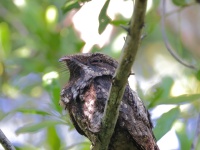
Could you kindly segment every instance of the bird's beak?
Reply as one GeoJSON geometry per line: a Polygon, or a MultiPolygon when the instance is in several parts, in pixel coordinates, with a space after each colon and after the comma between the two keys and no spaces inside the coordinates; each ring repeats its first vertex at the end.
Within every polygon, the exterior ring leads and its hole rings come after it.
{"type": "Polygon", "coordinates": [[[63,56],[65,57],[60,58],[59,61],[60,62],[69,60],[69,57],[63,56]]]}

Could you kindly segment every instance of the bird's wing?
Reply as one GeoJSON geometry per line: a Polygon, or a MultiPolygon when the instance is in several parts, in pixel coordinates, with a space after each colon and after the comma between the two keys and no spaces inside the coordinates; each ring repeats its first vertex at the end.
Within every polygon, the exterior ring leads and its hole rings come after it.
{"type": "Polygon", "coordinates": [[[120,114],[119,118],[120,126],[121,126],[127,130],[131,135],[133,139],[137,144],[140,149],[149,150],[158,150],[157,147],[154,136],[152,130],[152,125],[151,121],[149,117],[149,114],[143,103],[138,96],[137,93],[130,89],[131,88],[127,85],[123,99],[121,103],[120,110],[120,114]]]}

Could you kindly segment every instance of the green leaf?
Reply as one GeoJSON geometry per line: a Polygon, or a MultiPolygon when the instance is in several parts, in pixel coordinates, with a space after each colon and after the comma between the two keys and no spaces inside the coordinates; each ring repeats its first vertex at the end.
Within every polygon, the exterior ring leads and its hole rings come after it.
{"type": "Polygon", "coordinates": [[[10,31],[8,26],[7,23],[3,22],[1,23],[0,24],[0,49],[2,49],[2,51],[0,51],[0,58],[3,58],[9,55],[11,47],[10,35],[10,31]]]}
{"type": "Polygon", "coordinates": [[[28,124],[16,130],[16,134],[28,133],[32,132],[36,132],[44,128],[45,128],[57,125],[58,124],[65,124],[64,122],[55,120],[46,120],[39,123],[33,124],[32,123],[30,124],[28,124]]]}
{"type": "Polygon", "coordinates": [[[157,101],[156,105],[163,104],[177,104],[179,105],[192,102],[192,101],[199,100],[200,98],[200,94],[183,94],[185,95],[176,96],[178,97],[173,97],[162,99],[158,101],[157,101]]]}
{"type": "Polygon", "coordinates": [[[104,31],[107,26],[111,21],[110,17],[106,15],[107,10],[110,0],[107,0],[104,5],[103,8],[102,8],[100,13],[99,16],[98,21],[99,19],[99,26],[98,31],[100,35],[103,31],[104,31]]]}
{"type": "Polygon", "coordinates": [[[167,76],[163,78],[161,82],[161,83],[155,85],[150,89],[149,94],[150,92],[150,97],[148,97],[148,99],[150,102],[150,104],[149,104],[148,108],[151,108],[157,105],[157,103],[159,103],[160,101],[160,104],[163,98],[164,100],[169,97],[171,89],[172,86],[174,82],[172,78],[168,76],[167,76]]]}
{"type": "Polygon", "coordinates": [[[198,70],[196,74],[196,78],[200,81],[200,70],[198,70]]]}
{"type": "Polygon", "coordinates": [[[52,78],[51,80],[51,84],[47,84],[46,85],[45,80],[43,84],[45,88],[49,94],[51,98],[52,104],[55,110],[56,109],[59,113],[60,111],[61,113],[62,109],[59,104],[60,96],[60,85],[58,79],[52,78]]]}
{"type": "Polygon", "coordinates": [[[86,150],[90,149],[90,145],[91,145],[90,141],[85,141],[87,142],[82,142],[76,143],[66,147],[60,148],[63,150],[70,150],[74,148],[74,147],[78,147],[78,149],[86,150]]]}
{"type": "Polygon", "coordinates": [[[186,6],[187,5],[187,1],[183,0],[172,0],[173,3],[178,6],[186,6]]]}
{"type": "Polygon", "coordinates": [[[115,26],[124,25],[128,24],[127,23],[127,20],[114,20],[109,23],[115,26]]]}
{"type": "Polygon", "coordinates": [[[51,99],[54,105],[54,106],[58,112],[61,112],[62,110],[62,106],[61,108],[59,104],[60,96],[60,90],[61,92],[58,80],[53,80],[51,87],[52,86],[53,86],[52,91],[52,98],[51,99]]]}
{"type": "Polygon", "coordinates": [[[18,112],[20,112],[24,114],[30,114],[41,115],[46,116],[44,115],[52,116],[52,114],[48,112],[32,108],[19,108],[15,109],[9,112],[5,113],[1,112],[3,113],[0,112],[0,120],[4,119],[5,118],[10,115],[12,116],[14,114],[18,112]]]}
{"type": "Polygon", "coordinates": [[[148,106],[148,108],[151,108],[155,106],[157,101],[160,100],[161,97],[164,91],[165,90],[161,87],[153,86],[155,87],[152,87],[150,91],[151,93],[150,97],[147,99],[151,102],[150,103],[148,106]],[[152,91],[153,90],[155,91],[152,91]]]}
{"type": "Polygon", "coordinates": [[[176,121],[179,115],[180,111],[179,112],[179,107],[176,107],[165,113],[158,119],[155,127],[153,130],[154,133],[157,140],[158,140],[168,132],[171,128],[174,122],[175,121],[176,121]]]}
{"type": "Polygon", "coordinates": [[[40,150],[40,148],[39,148],[36,146],[35,146],[28,144],[22,143],[24,144],[17,144],[17,147],[16,145],[14,146],[16,150],[40,150]]]}
{"type": "MultiPolygon", "coordinates": [[[[156,11],[154,10],[159,6],[154,6],[160,4],[159,3],[158,1],[158,4],[156,3],[157,4],[153,4],[153,8],[155,9],[151,9],[147,14],[145,18],[146,25],[145,26],[145,30],[149,36],[150,35],[151,35],[154,30],[155,32],[155,30],[158,25],[160,20],[160,16],[158,16],[156,11]]],[[[153,3],[155,3],[154,1],[153,3]]]]}
{"type": "Polygon", "coordinates": [[[181,123],[181,125],[178,129],[177,131],[176,129],[176,134],[178,138],[180,145],[180,149],[183,150],[189,150],[191,146],[192,142],[192,140],[188,138],[188,136],[186,132],[186,127],[185,123],[181,123]]]}
{"type": "Polygon", "coordinates": [[[66,13],[73,9],[78,9],[82,6],[80,5],[78,0],[73,0],[71,1],[67,1],[64,5],[62,9],[64,13],[66,13]]]}
{"type": "Polygon", "coordinates": [[[91,143],[88,141],[89,142],[84,142],[82,145],[82,149],[85,150],[91,149],[90,148],[91,143]]]}
{"type": "Polygon", "coordinates": [[[19,108],[13,111],[16,112],[21,112],[25,114],[32,114],[45,115],[51,115],[51,114],[45,111],[35,109],[23,108],[19,108]]]}
{"type": "Polygon", "coordinates": [[[59,150],[61,146],[61,141],[59,137],[57,131],[56,133],[56,129],[55,126],[50,126],[52,127],[48,127],[47,132],[47,142],[51,149],[52,150],[57,150],[55,149],[59,150]]]}

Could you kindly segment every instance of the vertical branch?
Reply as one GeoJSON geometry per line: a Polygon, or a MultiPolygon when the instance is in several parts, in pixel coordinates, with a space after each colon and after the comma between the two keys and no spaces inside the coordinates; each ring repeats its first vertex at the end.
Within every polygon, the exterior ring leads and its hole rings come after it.
{"type": "Polygon", "coordinates": [[[96,150],[107,150],[116,124],[119,113],[119,109],[120,103],[124,93],[128,78],[131,73],[131,68],[134,62],[139,45],[140,44],[141,36],[142,29],[144,25],[144,21],[147,3],[147,0],[135,0],[134,10],[129,27],[127,29],[128,34],[122,51],[123,51],[122,56],[120,62],[113,79],[112,86],[110,90],[110,95],[108,100],[104,111],[104,115],[102,119],[102,126],[101,131],[98,136],[99,138],[95,144],[93,149],[96,150]]]}
{"type": "Polygon", "coordinates": [[[0,142],[5,149],[6,150],[15,150],[14,146],[13,146],[4,134],[0,128],[0,142]]]}

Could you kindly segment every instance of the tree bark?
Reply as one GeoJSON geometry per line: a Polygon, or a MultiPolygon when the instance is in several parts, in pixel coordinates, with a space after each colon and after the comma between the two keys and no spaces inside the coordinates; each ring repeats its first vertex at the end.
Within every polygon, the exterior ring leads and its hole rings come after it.
{"type": "Polygon", "coordinates": [[[0,142],[5,149],[6,150],[15,150],[14,146],[13,146],[4,134],[0,128],[0,142]]]}

